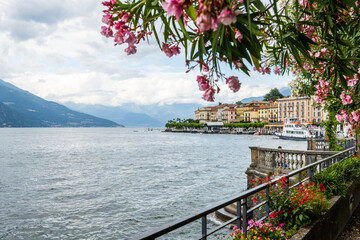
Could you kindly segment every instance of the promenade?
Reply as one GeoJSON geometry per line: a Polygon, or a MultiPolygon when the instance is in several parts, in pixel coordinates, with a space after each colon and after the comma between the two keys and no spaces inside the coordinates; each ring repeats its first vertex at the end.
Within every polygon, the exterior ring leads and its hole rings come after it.
{"type": "Polygon", "coordinates": [[[356,240],[360,239],[360,205],[358,205],[352,216],[349,220],[344,230],[337,240],[356,240]]]}

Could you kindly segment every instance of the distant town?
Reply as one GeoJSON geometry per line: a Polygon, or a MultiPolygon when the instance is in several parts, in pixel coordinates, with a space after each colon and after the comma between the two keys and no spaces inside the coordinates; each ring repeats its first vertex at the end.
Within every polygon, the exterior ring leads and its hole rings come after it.
{"type": "Polygon", "coordinates": [[[283,123],[287,117],[295,118],[302,122],[306,122],[318,125],[323,121],[324,115],[324,111],[319,107],[314,107],[314,101],[309,97],[285,97],[272,101],[252,101],[247,103],[229,104],[221,104],[217,106],[212,106],[200,108],[195,111],[195,117],[194,119],[200,123],[215,122],[221,122],[224,124],[248,122],[253,123],[283,123]]]}

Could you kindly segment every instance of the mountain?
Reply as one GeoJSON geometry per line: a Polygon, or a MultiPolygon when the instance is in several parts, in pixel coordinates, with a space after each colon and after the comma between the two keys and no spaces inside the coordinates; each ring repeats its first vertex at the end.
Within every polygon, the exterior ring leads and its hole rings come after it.
{"type": "Polygon", "coordinates": [[[11,84],[0,79],[0,126],[5,127],[116,127],[121,126],[115,122],[70,110],[66,107],[55,102],[47,101],[35,95],[21,89],[11,84]]]}
{"type": "Polygon", "coordinates": [[[117,123],[120,123],[128,127],[163,127],[164,123],[155,118],[143,113],[139,113],[130,111],[122,107],[118,107],[106,106],[97,104],[97,105],[76,104],[71,102],[68,102],[63,104],[71,109],[81,112],[87,113],[96,116],[108,119],[113,121],[117,123]]]}
{"type": "Polygon", "coordinates": [[[148,105],[126,104],[121,106],[111,107],[113,106],[95,105],[77,104],[70,102],[68,102],[63,104],[71,109],[111,120],[115,122],[123,124],[130,127],[162,127],[166,124],[168,120],[179,118],[184,119],[190,118],[194,118],[194,111],[199,107],[203,107],[203,105],[195,104],[176,104],[162,105],[154,104],[148,105]]]}
{"type": "MultiPolygon", "coordinates": [[[[264,96],[254,97],[245,98],[240,101],[243,103],[247,103],[253,101],[263,101],[263,99],[265,95],[264,96]]],[[[280,93],[284,95],[285,96],[289,96],[291,95],[291,91],[290,88],[286,87],[282,87],[284,88],[279,89],[280,93]]]]}

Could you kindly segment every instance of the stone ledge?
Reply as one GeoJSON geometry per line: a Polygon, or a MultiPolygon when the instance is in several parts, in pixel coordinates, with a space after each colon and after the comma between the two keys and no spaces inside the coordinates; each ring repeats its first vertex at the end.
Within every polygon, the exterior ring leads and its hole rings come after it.
{"type": "Polygon", "coordinates": [[[348,191],[345,197],[341,196],[335,196],[329,201],[329,205],[330,209],[324,216],[324,217],[318,220],[310,226],[301,228],[296,235],[295,235],[289,240],[336,240],[338,236],[342,233],[348,221],[351,217],[353,213],[356,209],[360,201],[360,182],[355,182],[349,186],[348,191]]]}

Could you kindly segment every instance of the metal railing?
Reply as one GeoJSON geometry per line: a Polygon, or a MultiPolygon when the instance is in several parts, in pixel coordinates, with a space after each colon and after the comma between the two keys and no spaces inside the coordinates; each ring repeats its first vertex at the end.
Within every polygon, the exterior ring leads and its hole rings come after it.
{"type": "MultiPolygon", "coordinates": [[[[307,139],[308,146],[307,150],[324,151],[330,151],[330,149],[328,143],[325,139],[309,139],[308,141],[307,139]]],[[[355,139],[350,138],[350,139],[337,140],[336,143],[337,146],[341,146],[343,150],[350,148],[354,146],[355,146],[355,139]]]]}
{"type": "Polygon", "coordinates": [[[257,219],[252,218],[252,219],[261,221],[266,219],[269,215],[269,207],[268,200],[266,200],[250,208],[248,205],[248,198],[257,194],[265,190],[266,195],[264,199],[268,199],[269,191],[270,186],[275,185],[281,178],[286,177],[286,181],[288,185],[286,189],[286,194],[289,195],[289,189],[295,187],[304,182],[311,182],[312,177],[316,172],[320,172],[337,162],[341,161],[350,156],[353,156],[356,152],[355,147],[353,147],[316,162],[310,164],[304,167],[300,168],[285,175],[277,178],[248,190],[244,191],[241,195],[222,201],[214,205],[171,223],[165,226],[152,230],[134,238],[134,240],[147,239],[145,240],[155,239],[195,221],[201,218],[202,224],[202,235],[197,239],[205,240],[211,235],[235,222],[238,228],[242,227],[245,237],[248,225],[249,215],[261,207],[265,206],[265,215],[257,219]],[[216,211],[236,202],[237,208],[237,213],[235,217],[224,223],[214,229],[208,230],[207,223],[208,216],[216,211]],[[298,182],[291,184],[289,178],[298,176],[298,182]],[[303,179],[301,175],[305,171],[307,171],[307,177],[303,179]]]}

